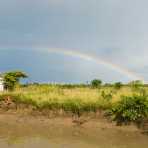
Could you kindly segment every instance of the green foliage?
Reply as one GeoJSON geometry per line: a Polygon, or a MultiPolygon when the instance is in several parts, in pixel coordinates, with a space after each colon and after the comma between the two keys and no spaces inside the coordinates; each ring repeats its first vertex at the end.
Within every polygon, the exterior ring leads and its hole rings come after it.
{"type": "Polygon", "coordinates": [[[116,82],[114,85],[115,90],[116,89],[120,89],[122,87],[122,83],[120,82],[116,82]]]}
{"type": "Polygon", "coordinates": [[[117,121],[118,124],[133,122],[135,122],[139,120],[141,120],[147,117],[148,115],[148,101],[147,96],[140,96],[136,95],[138,96],[126,97],[124,97],[117,103],[112,107],[111,113],[113,117],[114,120],[117,121]]]}
{"type": "Polygon", "coordinates": [[[16,85],[18,85],[21,78],[26,78],[27,76],[24,72],[18,71],[10,71],[12,72],[7,72],[3,74],[4,84],[5,88],[8,90],[13,90],[16,85]]]}
{"type": "Polygon", "coordinates": [[[129,83],[129,85],[134,89],[138,89],[143,86],[143,81],[139,80],[136,80],[129,83]]]}
{"type": "Polygon", "coordinates": [[[138,122],[136,121],[141,120],[146,117],[147,117],[148,113],[148,99],[147,94],[148,90],[146,87],[142,87],[137,91],[132,91],[129,86],[122,86],[124,87],[120,91],[116,91],[113,87],[104,87],[102,86],[99,90],[98,88],[94,89],[91,89],[90,86],[85,87],[77,86],[79,87],[72,86],[72,88],[66,85],[64,87],[59,84],[60,85],[48,84],[30,84],[23,86],[19,89],[15,88],[15,90],[11,92],[8,92],[0,93],[0,105],[3,100],[9,96],[14,103],[19,106],[19,104],[33,107],[33,109],[37,109],[42,110],[47,109],[55,111],[59,110],[63,110],[65,112],[76,114],[80,117],[82,113],[87,112],[95,112],[99,110],[110,110],[111,116],[112,114],[113,119],[119,123],[138,122]],[[124,95],[129,95],[129,97],[122,97],[120,100],[119,96],[124,95]],[[115,101],[119,101],[115,103],[114,104],[115,101]],[[135,95],[132,94],[137,94],[135,95]]]}
{"type": "Polygon", "coordinates": [[[112,87],[112,84],[108,83],[105,83],[104,86],[107,87],[112,87]]]}
{"type": "Polygon", "coordinates": [[[101,95],[103,98],[104,99],[108,101],[111,101],[112,99],[112,94],[110,93],[106,93],[104,90],[103,92],[102,90],[101,95]]]}
{"type": "Polygon", "coordinates": [[[146,89],[142,88],[138,88],[140,89],[138,91],[141,96],[148,96],[146,89]]]}
{"type": "Polygon", "coordinates": [[[102,81],[98,79],[95,79],[91,81],[91,86],[94,88],[99,88],[101,86],[102,82],[102,81]]]}
{"type": "Polygon", "coordinates": [[[60,101],[57,99],[51,99],[43,101],[39,101],[39,102],[34,99],[28,97],[24,95],[20,94],[6,93],[8,94],[0,94],[0,102],[4,100],[9,96],[9,97],[13,103],[14,102],[17,105],[22,104],[26,105],[30,105],[35,109],[40,109],[59,110],[61,109],[66,112],[72,113],[79,116],[79,117],[85,112],[95,112],[100,109],[104,109],[109,105],[108,102],[102,100],[102,102],[98,100],[99,101],[91,102],[85,102],[79,99],[75,99],[73,100],[68,98],[62,101],[60,101]]]}
{"type": "Polygon", "coordinates": [[[68,89],[81,88],[86,88],[90,86],[87,84],[82,84],[84,83],[80,84],[54,84],[58,87],[64,89],[68,89]]]}

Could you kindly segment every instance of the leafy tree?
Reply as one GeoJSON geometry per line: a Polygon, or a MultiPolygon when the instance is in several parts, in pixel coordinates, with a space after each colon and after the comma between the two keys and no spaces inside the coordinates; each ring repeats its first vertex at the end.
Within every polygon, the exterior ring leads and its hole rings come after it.
{"type": "Polygon", "coordinates": [[[122,87],[122,83],[120,82],[116,82],[114,85],[115,90],[116,89],[120,89],[122,87]]]}
{"type": "Polygon", "coordinates": [[[111,87],[113,85],[110,83],[105,83],[104,86],[107,87],[111,87]]]}
{"type": "Polygon", "coordinates": [[[94,88],[100,87],[102,83],[102,81],[98,79],[95,79],[91,81],[91,86],[94,88]]]}
{"type": "Polygon", "coordinates": [[[143,81],[141,80],[134,80],[136,81],[132,81],[128,84],[134,89],[137,89],[141,87],[142,85],[143,87],[143,81]]]}
{"type": "Polygon", "coordinates": [[[4,83],[5,89],[9,90],[13,90],[17,85],[19,85],[21,77],[22,78],[27,78],[28,77],[26,73],[19,71],[10,71],[12,72],[7,72],[3,74],[4,83]]]}

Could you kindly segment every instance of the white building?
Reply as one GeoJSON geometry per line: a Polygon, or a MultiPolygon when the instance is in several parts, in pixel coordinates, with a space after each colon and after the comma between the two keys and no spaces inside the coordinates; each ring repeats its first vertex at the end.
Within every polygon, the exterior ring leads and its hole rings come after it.
{"type": "Polygon", "coordinates": [[[0,77],[0,92],[5,90],[4,89],[3,79],[4,78],[0,77]]]}

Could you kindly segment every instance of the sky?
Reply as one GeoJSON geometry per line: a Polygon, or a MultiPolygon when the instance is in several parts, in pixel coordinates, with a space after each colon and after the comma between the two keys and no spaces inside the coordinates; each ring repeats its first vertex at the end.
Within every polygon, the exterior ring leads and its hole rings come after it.
{"type": "Polygon", "coordinates": [[[29,74],[28,82],[56,82],[77,83],[86,82],[96,78],[101,79],[105,82],[112,82],[119,81],[126,82],[137,79],[143,79],[146,83],[148,80],[148,30],[148,8],[147,10],[148,0],[10,0],[0,0],[0,72],[3,72],[13,70],[22,70],[29,74]]]}

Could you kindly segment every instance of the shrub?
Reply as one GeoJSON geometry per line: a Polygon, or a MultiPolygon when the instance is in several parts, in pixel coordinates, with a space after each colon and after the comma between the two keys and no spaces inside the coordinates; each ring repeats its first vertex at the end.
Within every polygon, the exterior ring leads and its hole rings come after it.
{"type": "Polygon", "coordinates": [[[120,82],[116,82],[114,85],[115,90],[116,89],[120,89],[122,87],[122,83],[120,82]]]}
{"type": "Polygon", "coordinates": [[[91,85],[93,88],[97,88],[101,86],[102,82],[102,81],[98,79],[95,79],[91,81],[91,85]]]}
{"type": "Polygon", "coordinates": [[[105,91],[102,91],[101,94],[102,98],[108,101],[111,101],[112,99],[112,94],[110,93],[105,93],[105,91]]]}
{"type": "Polygon", "coordinates": [[[111,112],[112,115],[114,120],[117,121],[117,124],[127,123],[132,122],[136,122],[145,118],[148,116],[148,100],[146,96],[134,96],[130,97],[124,97],[117,103],[112,107],[111,112]]]}
{"type": "Polygon", "coordinates": [[[143,86],[143,81],[139,80],[136,80],[129,83],[129,84],[133,90],[137,90],[141,87],[143,86]]]}

